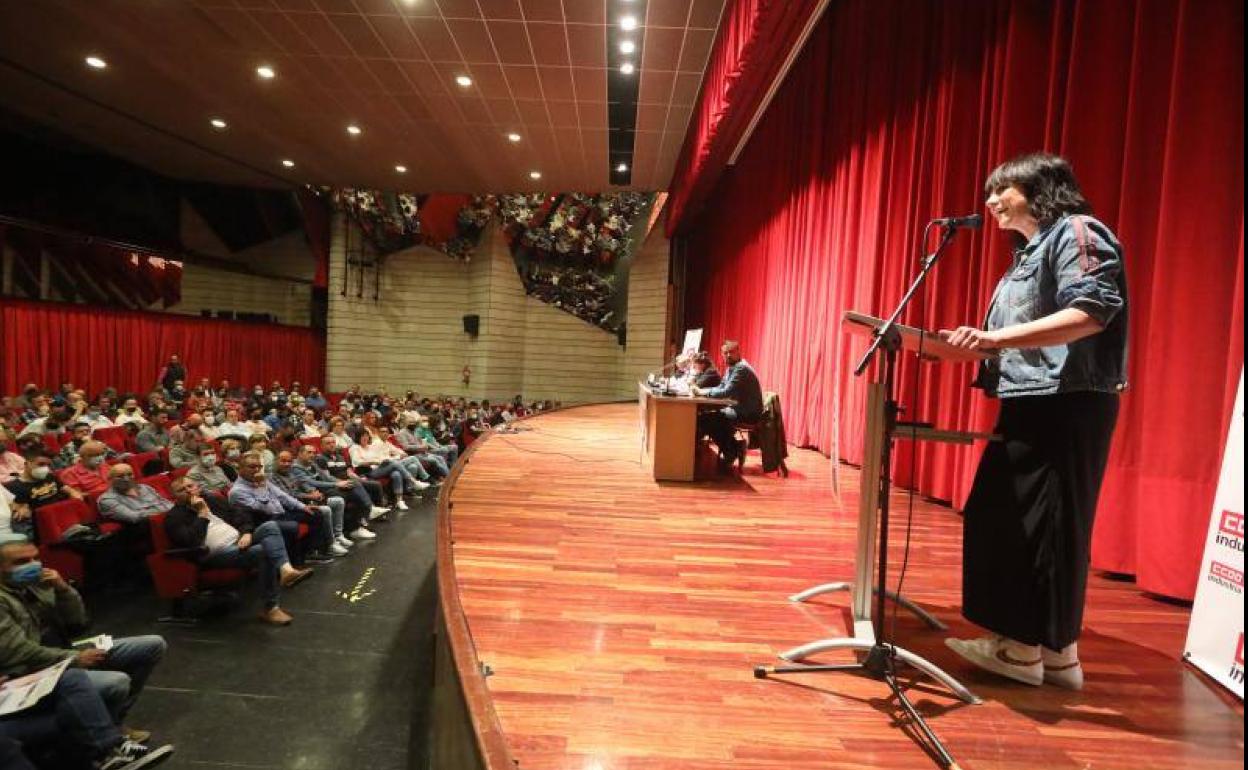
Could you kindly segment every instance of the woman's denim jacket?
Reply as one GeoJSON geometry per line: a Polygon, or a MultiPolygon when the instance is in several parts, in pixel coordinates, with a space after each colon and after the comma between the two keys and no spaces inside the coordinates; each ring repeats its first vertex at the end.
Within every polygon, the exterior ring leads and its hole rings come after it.
{"type": "Polygon", "coordinates": [[[1127,292],[1120,245],[1108,227],[1088,215],[1069,215],[1038,232],[1026,246],[1016,251],[1011,269],[997,285],[984,324],[988,331],[1036,320],[1066,308],[1079,308],[1103,325],[1102,331],[1069,344],[1028,349],[1002,348],[998,357],[982,363],[975,385],[992,395],[1004,398],[1081,391],[1119,392],[1126,388],[1127,320],[1127,292]]]}

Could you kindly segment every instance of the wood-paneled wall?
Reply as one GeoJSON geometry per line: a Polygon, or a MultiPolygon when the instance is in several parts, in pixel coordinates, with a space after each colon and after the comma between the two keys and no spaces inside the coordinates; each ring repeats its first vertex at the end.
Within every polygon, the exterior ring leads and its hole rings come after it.
{"type": "Polygon", "coordinates": [[[471,262],[463,264],[431,248],[417,247],[388,255],[382,270],[379,300],[373,301],[373,274],[367,272],[361,297],[353,268],[344,298],[344,233],[341,220],[335,222],[330,275],[327,387],[335,392],[355,384],[397,392],[413,389],[424,394],[450,393],[497,400],[523,394],[525,398],[580,403],[633,398],[637,374],[662,364],[662,334],[666,322],[667,242],[656,229],[634,260],[630,290],[628,346],[620,346],[615,336],[556,308],[526,296],[508,248],[498,227],[490,227],[471,262]],[[463,315],[479,315],[479,335],[475,339],[463,331],[463,315]],[[465,364],[472,368],[470,386],[463,387],[460,374],[465,364]]]}

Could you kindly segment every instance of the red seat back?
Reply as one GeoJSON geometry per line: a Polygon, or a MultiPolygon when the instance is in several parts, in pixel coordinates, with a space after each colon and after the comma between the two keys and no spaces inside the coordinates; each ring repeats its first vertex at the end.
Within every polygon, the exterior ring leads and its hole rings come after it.
{"type": "Polygon", "coordinates": [[[125,426],[112,426],[114,427],[100,428],[95,430],[92,434],[92,438],[104,443],[116,452],[123,452],[127,451],[128,430],[125,426]]]}
{"type": "Polygon", "coordinates": [[[83,500],[71,498],[66,500],[41,506],[35,513],[35,523],[40,542],[44,544],[59,543],[65,531],[73,525],[93,521],[94,517],[87,503],[83,500]]]}
{"type": "Polygon", "coordinates": [[[146,477],[139,479],[140,483],[145,484],[151,487],[159,494],[163,497],[171,501],[174,499],[171,489],[172,476],[168,473],[162,473],[155,475],[146,477]]]}

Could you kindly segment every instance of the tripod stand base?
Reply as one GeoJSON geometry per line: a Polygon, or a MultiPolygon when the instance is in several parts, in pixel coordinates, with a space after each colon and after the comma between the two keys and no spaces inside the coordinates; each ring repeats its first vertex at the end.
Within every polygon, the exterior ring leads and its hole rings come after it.
{"type": "MultiPolygon", "coordinates": [[[[782,660],[799,664],[808,658],[823,652],[837,650],[848,650],[866,654],[868,659],[862,664],[800,665],[771,668],[755,667],[755,678],[764,678],[769,673],[807,673],[821,671],[845,671],[865,668],[869,672],[875,674],[874,669],[880,665],[878,661],[873,661],[871,656],[878,655],[882,647],[874,642],[855,639],[826,639],[809,643],[784,652],[779,655],[782,660]],[[760,668],[763,673],[760,677],[760,668]]],[[[894,645],[889,647],[896,659],[920,671],[943,685],[962,701],[970,705],[980,705],[983,701],[953,677],[931,662],[903,648],[894,645]]]]}
{"type": "MultiPolygon", "coordinates": [[[[885,590],[885,597],[913,614],[934,630],[943,631],[949,630],[947,625],[915,603],[891,590],[885,590]]],[[[805,590],[789,597],[790,602],[804,602],[821,594],[843,591],[853,592],[854,583],[842,581],[822,584],[805,590]]],[[[878,589],[873,588],[873,591],[878,593],[878,589]]]]}

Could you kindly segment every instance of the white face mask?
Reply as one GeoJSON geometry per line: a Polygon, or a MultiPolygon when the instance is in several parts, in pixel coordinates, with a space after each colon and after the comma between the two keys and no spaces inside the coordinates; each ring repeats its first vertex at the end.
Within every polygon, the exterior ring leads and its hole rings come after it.
{"type": "Polygon", "coordinates": [[[36,466],[31,469],[31,475],[33,479],[42,481],[48,478],[51,473],[51,468],[48,466],[36,466]]]}
{"type": "Polygon", "coordinates": [[[204,417],[204,424],[210,426],[215,425],[215,417],[210,415],[204,417]]]}
{"type": "Polygon", "coordinates": [[[201,456],[200,461],[202,465],[206,467],[210,467],[216,464],[217,459],[215,454],[201,456]]]}

